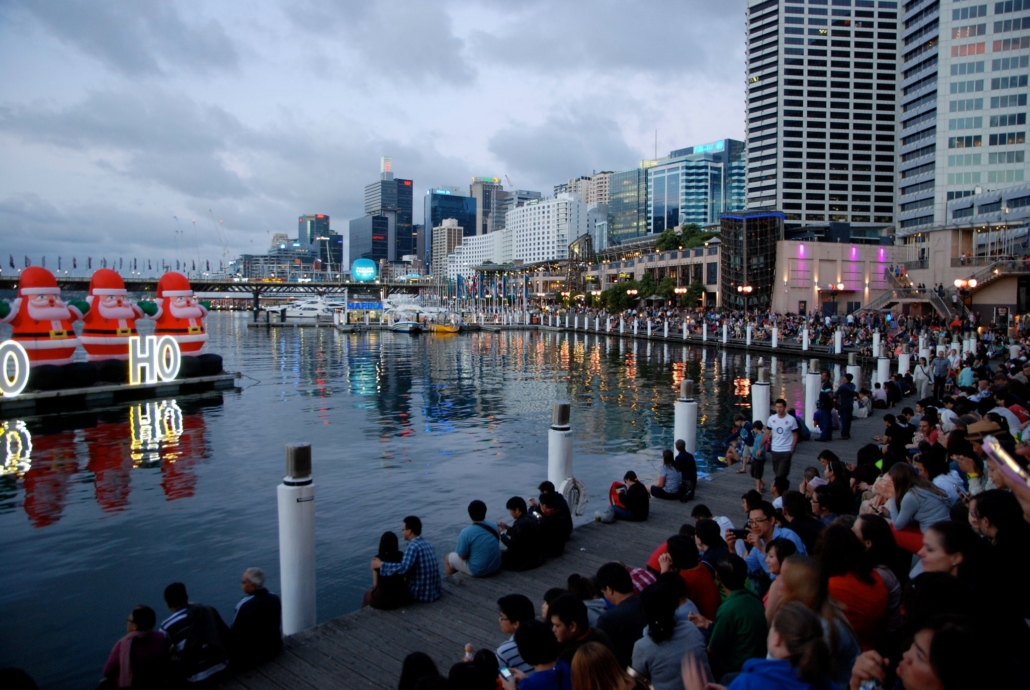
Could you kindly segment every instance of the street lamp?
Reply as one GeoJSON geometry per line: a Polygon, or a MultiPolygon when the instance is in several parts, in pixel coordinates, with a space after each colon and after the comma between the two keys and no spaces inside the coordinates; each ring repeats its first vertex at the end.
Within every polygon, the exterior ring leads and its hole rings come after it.
{"type": "Polygon", "coordinates": [[[967,279],[955,279],[954,284],[961,299],[964,305],[969,306],[969,301],[970,291],[977,286],[978,282],[975,278],[971,278],[967,279]]]}
{"type": "Polygon", "coordinates": [[[744,303],[744,307],[745,313],[748,309],[749,304],[749,297],[752,292],[754,288],[749,285],[741,285],[737,287],[737,291],[742,295],[744,303]]]}

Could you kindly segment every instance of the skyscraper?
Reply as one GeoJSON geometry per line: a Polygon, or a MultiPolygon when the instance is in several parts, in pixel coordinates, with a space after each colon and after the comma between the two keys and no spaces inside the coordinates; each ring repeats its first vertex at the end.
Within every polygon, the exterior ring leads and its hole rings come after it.
{"type": "Polygon", "coordinates": [[[330,231],[330,219],[328,215],[324,214],[309,214],[298,217],[298,240],[305,245],[310,245],[315,244],[316,238],[327,236],[330,231]]]}
{"type": "Polygon", "coordinates": [[[432,234],[435,228],[443,226],[443,221],[448,218],[456,219],[458,227],[462,227],[465,236],[476,235],[477,211],[476,199],[469,196],[462,196],[457,188],[448,187],[429,188],[424,198],[425,228],[420,238],[417,252],[427,265],[436,265],[432,256],[434,244],[432,234]]]}
{"type": "Polygon", "coordinates": [[[613,173],[609,180],[609,219],[607,231],[608,244],[620,244],[627,240],[643,236],[648,232],[647,212],[648,198],[647,182],[648,178],[646,169],[643,164],[639,167],[628,171],[613,173]]]}
{"type": "Polygon", "coordinates": [[[744,142],[727,139],[703,145],[672,151],[669,156],[655,161],[653,166],[647,168],[647,225],[650,232],[659,233],[679,225],[693,223],[703,226],[718,224],[720,214],[744,209],[744,142]]]}
{"type": "MultiPolygon", "coordinates": [[[[898,3],[893,0],[747,0],[747,83],[746,116],[748,169],[746,206],[750,209],[783,209],[788,223],[840,221],[859,226],[893,225],[897,103],[897,70],[899,46],[898,3]]],[[[909,46],[919,38],[910,31],[904,39],[909,46]]],[[[908,5],[924,4],[919,0],[908,5]]]]}
{"type": "MultiPolygon", "coordinates": [[[[384,242],[376,239],[373,243],[372,256],[364,257],[376,260],[400,261],[403,256],[413,254],[416,244],[416,239],[412,219],[413,195],[413,185],[411,180],[393,178],[391,158],[385,157],[381,161],[381,179],[366,186],[364,196],[366,217],[381,217],[386,219],[386,230],[384,242]]],[[[355,226],[355,222],[363,219],[355,219],[351,224],[351,247],[365,247],[368,243],[367,238],[355,237],[355,228],[362,232],[371,230],[373,224],[377,228],[382,228],[382,221],[371,223],[364,221],[355,226]]]]}
{"type": "Polygon", "coordinates": [[[1030,178],[1025,132],[1027,107],[1030,36],[1030,0],[1009,0],[1004,2],[947,4],[943,9],[937,3],[906,2],[903,11],[905,34],[902,56],[900,156],[897,205],[900,237],[947,223],[947,201],[975,194],[978,188],[990,190],[1018,184],[1030,178]]]}
{"type": "MultiPolygon", "coordinates": [[[[497,222],[502,218],[501,210],[506,195],[498,177],[473,177],[470,186],[470,196],[475,199],[477,220],[474,234],[480,235],[489,233],[502,228],[504,224],[497,222]]],[[[466,234],[469,234],[466,227],[466,234]]]]}

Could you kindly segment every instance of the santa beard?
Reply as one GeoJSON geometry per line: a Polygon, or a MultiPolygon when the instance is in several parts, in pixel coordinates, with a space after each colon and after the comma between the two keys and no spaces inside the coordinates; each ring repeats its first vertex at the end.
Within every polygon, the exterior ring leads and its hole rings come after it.
{"type": "Polygon", "coordinates": [[[191,319],[198,319],[203,318],[203,311],[199,306],[181,307],[169,302],[168,308],[170,313],[174,318],[182,320],[191,319]]]}
{"type": "Polygon", "coordinates": [[[103,304],[99,304],[98,309],[100,316],[109,320],[131,320],[135,318],[136,314],[131,306],[125,305],[120,307],[116,306],[108,306],[103,304]]]}
{"type": "Polygon", "coordinates": [[[26,304],[29,317],[36,321],[51,321],[72,320],[72,315],[68,307],[63,302],[57,301],[54,306],[42,307],[34,304],[30,302],[26,304]]]}

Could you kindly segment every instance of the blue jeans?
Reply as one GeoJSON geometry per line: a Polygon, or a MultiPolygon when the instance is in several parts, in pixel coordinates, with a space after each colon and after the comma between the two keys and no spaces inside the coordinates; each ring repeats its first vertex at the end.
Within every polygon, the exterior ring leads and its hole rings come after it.
{"type": "Polygon", "coordinates": [[[614,504],[612,507],[616,517],[618,519],[629,521],[643,521],[638,518],[629,510],[614,504]]]}
{"type": "Polygon", "coordinates": [[[850,431],[853,415],[853,410],[850,405],[845,405],[844,408],[840,412],[841,434],[841,438],[850,437],[850,431]]]}
{"type": "Polygon", "coordinates": [[[832,414],[828,411],[820,409],[815,412],[815,420],[821,432],[818,442],[827,442],[832,440],[832,414]]]}

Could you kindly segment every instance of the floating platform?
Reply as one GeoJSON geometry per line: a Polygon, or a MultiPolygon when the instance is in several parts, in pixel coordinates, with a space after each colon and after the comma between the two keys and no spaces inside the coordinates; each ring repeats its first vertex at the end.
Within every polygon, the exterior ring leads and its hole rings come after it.
{"type": "Polygon", "coordinates": [[[217,375],[188,378],[150,384],[131,385],[127,384],[100,384],[87,387],[35,392],[25,392],[13,398],[0,398],[0,420],[18,416],[77,411],[151,399],[198,393],[207,391],[233,389],[240,374],[225,373],[217,375]]]}

